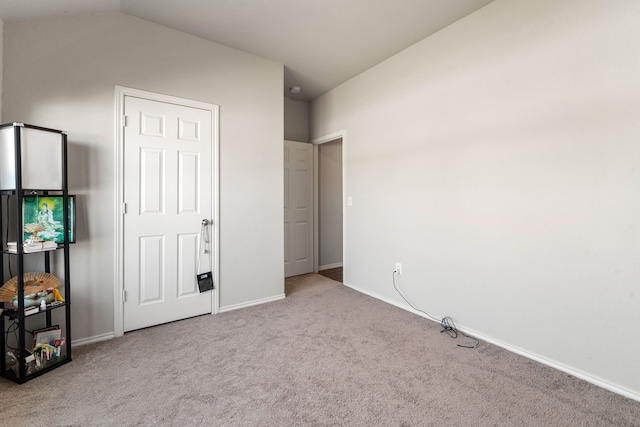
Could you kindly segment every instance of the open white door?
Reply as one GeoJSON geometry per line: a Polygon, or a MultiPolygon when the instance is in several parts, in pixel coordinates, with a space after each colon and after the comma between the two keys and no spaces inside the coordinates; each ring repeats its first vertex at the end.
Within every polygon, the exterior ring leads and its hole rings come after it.
{"type": "Polygon", "coordinates": [[[313,148],[312,144],[284,140],[284,241],[285,277],[289,277],[313,272],[313,161],[313,148]]]}
{"type": "MultiPolygon", "coordinates": [[[[212,312],[214,296],[213,292],[199,292],[196,279],[197,258],[201,241],[201,224],[203,219],[213,220],[213,202],[212,175],[214,171],[212,156],[212,138],[214,121],[212,111],[132,96],[124,96],[125,127],[123,140],[124,168],[124,182],[123,275],[125,296],[124,311],[124,332],[212,312]]],[[[201,264],[208,272],[214,268],[206,255],[201,264]]]]}

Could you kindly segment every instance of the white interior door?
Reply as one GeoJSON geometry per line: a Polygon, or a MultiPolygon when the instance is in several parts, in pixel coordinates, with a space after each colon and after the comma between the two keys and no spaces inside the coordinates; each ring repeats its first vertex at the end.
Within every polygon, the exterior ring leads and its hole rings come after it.
{"type": "Polygon", "coordinates": [[[284,243],[285,277],[309,273],[313,271],[313,207],[312,203],[313,197],[313,148],[311,144],[284,140],[284,243]]]}
{"type": "MultiPolygon", "coordinates": [[[[128,331],[213,312],[213,292],[199,293],[196,278],[197,260],[201,240],[200,235],[202,219],[212,220],[212,145],[213,119],[211,111],[126,95],[124,105],[126,120],[124,132],[124,242],[123,270],[125,295],[124,312],[124,331],[128,331]]],[[[212,271],[207,254],[201,262],[204,270],[212,271]]]]}

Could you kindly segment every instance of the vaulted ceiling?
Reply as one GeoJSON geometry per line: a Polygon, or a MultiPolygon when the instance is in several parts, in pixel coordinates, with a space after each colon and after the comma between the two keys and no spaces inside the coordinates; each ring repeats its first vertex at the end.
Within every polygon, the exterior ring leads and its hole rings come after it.
{"type": "Polygon", "coordinates": [[[493,0],[0,0],[0,18],[6,22],[95,13],[120,12],[134,16],[282,63],[285,67],[284,95],[294,99],[311,100],[413,44],[485,6],[493,0]],[[288,89],[293,86],[301,87],[300,94],[292,94],[288,89]]]}

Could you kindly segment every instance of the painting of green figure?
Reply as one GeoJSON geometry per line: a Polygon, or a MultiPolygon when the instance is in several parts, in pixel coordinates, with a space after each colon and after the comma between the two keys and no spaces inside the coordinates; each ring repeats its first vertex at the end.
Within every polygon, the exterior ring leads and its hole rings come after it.
{"type": "MultiPolygon", "coordinates": [[[[24,234],[23,239],[25,242],[42,241],[53,241],[57,243],[64,243],[64,229],[63,196],[46,196],[30,197],[23,198],[23,220],[24,234]]],[[[69,243],[75,242],[75,196],[68,196],[69,206],[68,212],[69,216],[69,243]]]]}

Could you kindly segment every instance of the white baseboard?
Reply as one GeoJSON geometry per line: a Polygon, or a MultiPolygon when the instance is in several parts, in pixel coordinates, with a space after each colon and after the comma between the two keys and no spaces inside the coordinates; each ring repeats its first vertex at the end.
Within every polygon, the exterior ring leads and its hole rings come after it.
{"type": "Polygon", "coordinates": [[[504,343],[500,341],[468,328],[457,328],[461,331],[502,348],[563,372],[615,393],[636,401],[640,402],[640,393],[631,390],[619,385],[611,383],[603,379],[583,371],[563,364],[554,360],[547,359],[539,355],[509,344],[504,343]]]}
{"type": "Polygon", "coordinates": [[[112,339],[116,337],[113,332],[103,334],[94,336],[75,340],[72,341],[72,346],[80,346],[94,343],[108,340],[112,339]]]}
{"type": "MultiPolygon", "coordinates": [[[[493,338],[471,329],[458,327],[460,331],[519,355],[538,362],[550,367],[556,369],[605,389],[633,400],[640,402],[640,393],[612,383],[588,373],[553,360],[547,359],[537,354],[522,349],[493,338]]],[[[369,292],[347,283],[343,284],[356,291],[422,317],[431,321],[425,314],[415,310],[410,307],[369,292]]]]}
{"type": "MultiPolygon", "coordinates": [[[[280,300],[285,298],[285,294],[283,294],[261,299],[239,304],[223,307],[220,308],[218,312],[221,313],[231,311],[238,309],[280,300]]],[[[103,334],[94,336],[75,340],[72,341],[72,346],[80,346],[116,338],[115,332],[110,332],[103,334]]]]}
{"type": "Polygon", "coordinates": [[[218,312],[221,313],[227,312],[239,309],[271,302],[280,300],[285,298],[285,294],[280,294],[282,295],[278,295],[248,302],[228,306],[220,307],[218,312]]]}
{"type": "Polygon", "coordinates": [[[329,264],[323,265],[318,267],[318,271],[321,271],[335,268],[339,268],[343,267],[343,263],[341,262],[339,263],[329,264]]]}

